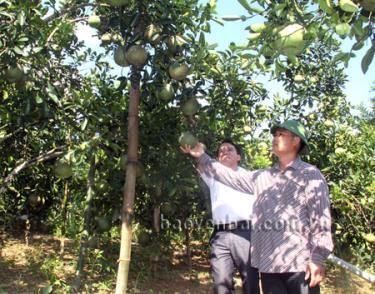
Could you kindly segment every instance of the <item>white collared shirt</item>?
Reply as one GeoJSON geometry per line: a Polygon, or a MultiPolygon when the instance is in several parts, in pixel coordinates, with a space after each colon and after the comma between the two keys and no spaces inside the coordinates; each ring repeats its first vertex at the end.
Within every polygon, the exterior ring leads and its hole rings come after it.
{"type": "MultiPolygon", "coordinates": [[[[225,185],[211,177],[206,174],[201,174],[201,176],[204,181],[208,186],[210,190],[210,197],[211,201],[213,224],[224,224],[246,220],[250,220],[252,214],[253,208],[253,204],[255,200],[255,196],[250,194],[244,193],[236,190],[230,187],[225,185]]],[[[238,170],[244,170],[239,167],[238,170]]]]}

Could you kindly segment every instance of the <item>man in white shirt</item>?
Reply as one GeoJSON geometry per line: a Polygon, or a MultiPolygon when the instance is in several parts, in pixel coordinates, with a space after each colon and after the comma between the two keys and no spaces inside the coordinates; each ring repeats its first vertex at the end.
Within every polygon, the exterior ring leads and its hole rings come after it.
{"type": "MultiPolygon", "coordinates": [[[[257,269],[251,267],[250,258],[251,217],[253,206],[255,199],[253,195],[243,193],[223,184],[206,174],[201,173],[200,175],[209,188],[210,193],[214,231],[210,239],[211,251],[210,260],[214,284],[214,293],[223,294],[234,293],[234,283],[233,278],[236,268],[239,271],[243,286],[243,293],[252,294],[259,294],[259,278],[257,269]]],[[[238,165],[241,159],[241,148],[230,139],[226,139],[220,144],[217,155],[220,163],[236,171],[242,169],[238,165]]]]}

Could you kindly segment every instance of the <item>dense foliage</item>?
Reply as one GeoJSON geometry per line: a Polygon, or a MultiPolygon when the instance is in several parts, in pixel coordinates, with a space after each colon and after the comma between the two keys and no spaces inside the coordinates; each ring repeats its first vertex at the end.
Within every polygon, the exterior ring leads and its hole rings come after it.
{"type": "MultiPolygon", "coordinates": [[[[312,37],[303,52],[286,56],[271,48],[272,54],[264,54],[264,46],[275,37],[269,32],[284,19],[304,21],[316,29],[316,15],[295,15],[302,7],[295,1],[276,2],[258,1],[265,10],[260,13],[250,7],[249,12],[270,15],[268,28],[255,43],[251,43],[252,52],[233,44],[225,51],[215,51],[215,46],[206,43],[205,34],[210,33],[210,21],[218,19],[215,13],[215,0],[206,5],[194,0],[186,1],[126,1],[126,6],[110,6],[114,1],[4,1],[0,2],[0,150],[2,157],[0,164],[0,230],[10,234],[16,232],[43,232],[74,239],[81,253],[106,252],[106,245],[118,242],[125,169],[129,160],[126,156],[129,137],[127,139],[129,95],[135,78],[140,83],[141,95],[139,110],[140,141],[134,219],[134,239],[140,251],[148,252],[157,261],[170,256],[175,246],[185,244],[187,255],[191,240],[207,241],[210,228],[203,225],[208,218],[207,191],[196,175],[193,162],[179,152],[178,139],[182,132],[189,131],[206,144],[208,153],[213,154],[222,138],[230,136],[243,145],[246,152],[244,164],[250,169],[271,165],[272,159],[269,150],[269,124],[288,118],[297,118],[306,123],[311,134],[312,151],[307,160],[321,168],[331,187],[333,215],[335,220],[336,254],[373,271],[375,189],[374,184],[374,110],[353,116],[342,90],[346,77],[340,60],[346,61],[348,55],[339,55],[339,41],[318,32],[312,37]],[[95,27],[97,36],[101,39],[101,48],[88,48],[76,38],[76,24],[86,22],[95,27]],[[267,86],[257,82],[257,75],[269,74],[285,86],[286,96],[269,97],[267,86]],[[148,52],[145,60],[141,53],[132,59],[127,51],[135,44],[148,52]],[[194,97],[201,106],[192,112],[186,111],[186,105],[194,97]],[[181,64],[187,64],[188,72],[170,72],[181,64]]],[[[347,19],[347,14],[326,11],[326,22],[347,19]]],[[[364,23],[362,9],[350,21],[364,23]]],[[[370,26],[358,31],[365,37],[369,37],[370,26]]],[[[57,286],[69,281],[58,281],[55,276],[50,282],[57,286]]],[[[140,269],[140,263],[134,262],[131,267],[140,269]]]]}

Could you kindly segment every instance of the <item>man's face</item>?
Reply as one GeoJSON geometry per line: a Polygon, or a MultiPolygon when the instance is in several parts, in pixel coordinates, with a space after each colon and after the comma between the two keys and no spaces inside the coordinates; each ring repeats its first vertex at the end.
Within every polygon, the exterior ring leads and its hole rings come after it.
{"type": "Polygon", "coordinates": [[[223,164],[229,167],[237,166],[238,162],[240,161],[241,157],[237,152],[234,146],[229,143],[224,143],[220,145],[218,152],[218,161],[223,164]]]}
{"type": "Polygon", "coordinates": [[[272,150],[275,155],[280,156],[292,153],[298,153],[298,151],[300,143],[300,139],[297,135],[296,137],[292,132],[282,128],[278,128],[273,135],[272,146],[272,150]]]}

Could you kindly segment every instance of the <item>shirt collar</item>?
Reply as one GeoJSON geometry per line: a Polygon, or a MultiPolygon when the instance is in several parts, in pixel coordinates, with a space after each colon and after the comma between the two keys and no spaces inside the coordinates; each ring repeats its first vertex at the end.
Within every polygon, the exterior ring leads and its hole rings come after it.
{"type": "MultiPolygon", "coordinates": [[[[302,167],[301,166],[302,161],[300,157],[301,156],[296,156],[298,157],[287,166],[286,170],[292,168],[290,169],[298,170],[302,167]]],[[[272,167],[272,169],[274,172],[278,171],[280,172],[281,170],[277,161],[272,167]]]]}

